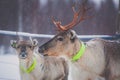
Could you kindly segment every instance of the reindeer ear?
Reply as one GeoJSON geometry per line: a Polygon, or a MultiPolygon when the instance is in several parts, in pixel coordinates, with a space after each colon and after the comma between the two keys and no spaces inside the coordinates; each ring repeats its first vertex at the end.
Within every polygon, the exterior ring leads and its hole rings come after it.
{"type": "Polygon", "coordinates": [[[15,40],[11,40],[10,42],[12,47],[15,48],[16,48],[17,41],[15,40]]]}
{"type": "Polygon", "coordinates": [[[36,46],[38,45],[38,41],[35,39],[33,39],[33,46],[37,47],[36,46]]]}
{"type": "Polygon", "coordinates": [[[70,39],[73,43],[75,40],[76,36],[76,32],[74,30],[70,30],[69,35],[70,35],[70,39]]]}
{"type": "Polygon", "coordinates": [[[76,36],[76,32],[74,30],[70,30],[70,38],[73,42],[75,40],[76,36]]]}

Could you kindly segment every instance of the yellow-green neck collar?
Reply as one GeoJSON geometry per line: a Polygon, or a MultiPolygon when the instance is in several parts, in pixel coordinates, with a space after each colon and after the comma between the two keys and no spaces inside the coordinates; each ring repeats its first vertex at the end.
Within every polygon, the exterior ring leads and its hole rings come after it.
{"type": "Polygon", "coordinates": [[[26,69],[22,66],[20,66],[20,68],[23,72],[28,73],[32,72],[35,68],[37,63],[35,56],[33,59],[33,63],[31,65],[28,69],[26,69]]]}
{"type": "Polygon", "coordinates": [[[83,42],[81,42],[81,46],[79,51],[78,51],[76,55],[73,56],[72,61],[77,61],[79,58],[80,60],[80,58],[83,54],[85,52],[85,48],[86,48],[83,42]]]}

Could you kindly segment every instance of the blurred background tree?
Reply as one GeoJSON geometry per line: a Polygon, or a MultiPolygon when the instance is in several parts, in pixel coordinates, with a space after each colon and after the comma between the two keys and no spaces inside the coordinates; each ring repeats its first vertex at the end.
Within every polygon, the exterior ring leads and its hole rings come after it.
{"type": "MultiPolygon", "coordinates": [[[[68,24],[72,20],[73,16],[72,8],[73,4],[75,4],[79,5],[79,2],[80,4],[82,0],[0,0],[0,30],[18,31],[25,32],[40,34],[56,34],[56,29],[54,24],[52,23],[51,18],[53,16],[54,16],[56,20],[60,20],[64,26],[64,24],[68,24]]],[[[118,11],[118,4],[117,0],[94,0],[88,0],[87,5],[88,7],[92,7],[91,11],[88,13],[86,14],[90,15],[94,15],[93,17],[82,22],[80,24],[73,28],[79,35],[102,35],[100,34],[114,35],[116,32],[116,23],[118,11]],[[115,2],[115,1],[116,1],[116,5],[115,2]]],[[[12,36],[8,36],[2,35],[0,33],[0,45],[6,45],[6,47],[8,47],[10,39],[15,39],[17,38],[12,36]]],[[[39,39],[40,43],[41,44],[48,40],[49,39],[39,39]]]]}

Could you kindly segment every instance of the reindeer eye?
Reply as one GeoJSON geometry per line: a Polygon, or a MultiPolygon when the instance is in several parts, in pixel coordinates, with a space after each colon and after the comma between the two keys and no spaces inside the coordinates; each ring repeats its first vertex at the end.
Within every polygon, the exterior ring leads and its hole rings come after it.
{"type": "Polygon", "coordinates": [[[63,37],[59,36],[57,39],[57,40],[62,41],[63,41],[63,37]]]}

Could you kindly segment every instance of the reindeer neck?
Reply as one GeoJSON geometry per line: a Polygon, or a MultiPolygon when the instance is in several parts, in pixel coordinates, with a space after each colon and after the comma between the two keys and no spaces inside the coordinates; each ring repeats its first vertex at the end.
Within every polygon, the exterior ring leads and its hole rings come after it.
{"type": "Polygon", "coordinates": [[[70,61],[71,63],[71,58],[72,60],[73,56],[77,54],[77,53],[80,49],[81,45],[81,41],[77,40],[76,39],[75,44],[74,42],[71,48],[72,49],[66,50],[69,52],[66,52],[65,56],[64,54],[62,55],[59,56],[63,58],[67,61],[70,61]],[[68,53],[68,54],[67,55],[67,53],[68,53]]]}
{"type": "Polygon", "coordinates": [[[29,59],[28,58],[26,59],[19,59],[20,62],[20,66],[22,66],[26,68],[27,68],[32,64],[33,60],[33,58],[29,59]]]}
{"type": "Polygon", "coordinates": [[[37,61],[35,56],[33,56],[33,57],[25,59],[20,59],[20,69],[24,72],[29,73],[35,68],[37,61]]]}
{"type": "Polygon", "coordinates": [[[81,47],[82,41],[77,40],[75,43],[74,48],[73,52],[74,51],[73,53],[74,55],[79,51],[81,47]]]}
{"type": "Polygon", "coordinates": [[[78,42],[80,43],[76,42],[77,43],[74,48],[75,49],[74,52],[75,52],[72,58],[72,61],[76,61],[81,58],[82,54],[83,55],[85,51],[85,46],[83,42],[81,41],[78,42]]]}

